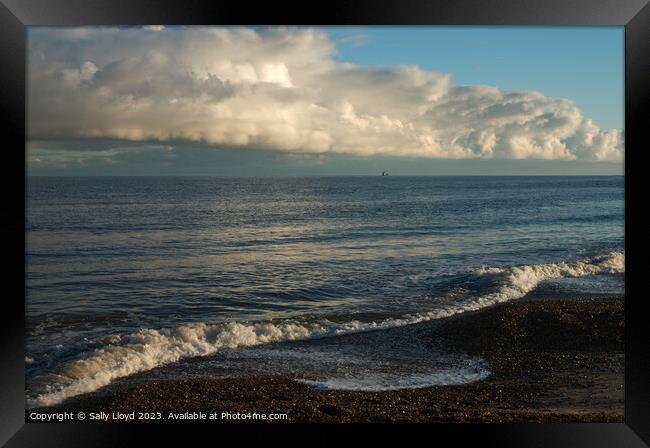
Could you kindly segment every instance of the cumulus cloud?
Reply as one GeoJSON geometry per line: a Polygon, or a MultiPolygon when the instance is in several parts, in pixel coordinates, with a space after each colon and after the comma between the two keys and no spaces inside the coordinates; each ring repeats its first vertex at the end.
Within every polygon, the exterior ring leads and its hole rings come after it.
{"type": "Polygon", "coordinates": [[[221,147],[245,147],[305,154],[374,155],[443,158],[575,159],[601,161],[621,161],[623,154],[623,136],[619,130],[601,130],[569,100],[548,97],[538,92],[506,92],[493,87],[453,85],[451,75],[424,70],[415,66],[363,66],[335,61],[336,47],[326,34],[310,28],[170,28],[151,26],[143,28],[100,28],[32,29],[29,33],[28,102],[28,126],[31,139],[116,139],[133,141],[192,142],[221,147]]]}

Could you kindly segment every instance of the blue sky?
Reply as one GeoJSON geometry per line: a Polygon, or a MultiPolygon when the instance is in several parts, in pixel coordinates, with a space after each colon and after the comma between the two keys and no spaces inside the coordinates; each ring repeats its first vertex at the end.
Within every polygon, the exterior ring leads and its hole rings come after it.
{"type": "Polygon", "coordinates": [[[29,28],[28,95],[29,141],[27,167],[31,175],[350,175],[374,175],[386,169],[395,175],[623,174],[624,141],[624,27],[419,27],[217,28],[177,27],[78,28],[29,28]]]}
{"type": "Polygon", "coordinates": [[[452,74],[455,83],[468,85],[485,84],[508,90],[538,90],[546,95],[572,99],[599,127],[622,129],[624,124],[624,27],[618,27],[381,27],[322,27],[338,45],[338,60],[371,65],[387,65],[412,64],[427,69],[452,74]]]}

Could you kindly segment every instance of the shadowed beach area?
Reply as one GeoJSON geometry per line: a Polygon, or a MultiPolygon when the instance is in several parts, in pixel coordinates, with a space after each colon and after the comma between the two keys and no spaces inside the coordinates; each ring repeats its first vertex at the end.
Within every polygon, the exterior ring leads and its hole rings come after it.
{"type": "Polygon", "coordinates": [[[470,384],[375,392],[316,390],[285,376],[272,375],[214,379],[172,380],[138,380],[138,375],[131,377],[127,385],[117,382],[92,393],[73,398],[46,411],[101,412],[161,412],[166,420],[169,412],[242,413],[287,413],[286,422],[621,422],[624,417],[624,297],[561,298],[545,295],[531,295],[525,298],[474,312],[419,324],[422,337],[444,342],[471,355],[481,356],[489,365],[490,377],[470,384]]]}

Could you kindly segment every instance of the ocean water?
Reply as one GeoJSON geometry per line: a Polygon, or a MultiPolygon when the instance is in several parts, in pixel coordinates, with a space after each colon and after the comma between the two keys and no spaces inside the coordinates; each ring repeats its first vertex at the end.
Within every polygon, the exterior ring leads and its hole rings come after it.
{"type": "Polygon", "coordinates": [[[166,378],[281,372],[319,389],[383,390],[477,381],[491,374],[486,361],[440,346],[423,345],[419,323],[479,309],[541,291],[558,295],[623,294],[624,248],[624,177],[376,177],[247,178],[175,177],[28,177],[26,214],[27,324],[27,403],[30,407],[51,405],[140,373],[166,378]]]}

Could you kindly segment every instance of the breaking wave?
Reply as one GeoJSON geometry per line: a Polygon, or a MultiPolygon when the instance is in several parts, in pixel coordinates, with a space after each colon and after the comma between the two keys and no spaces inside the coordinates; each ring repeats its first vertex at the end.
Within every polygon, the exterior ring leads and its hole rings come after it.
{"type": "MultiPolygon", "coordinates": [[[[456,303],[447,304],[430,311],[377,321],[365,322],[354,320],[338,323],[323,319],[316,321],[289,319],[265,322],[235,322],[212,324],[205,323],[186,325],[171,329],[144,329],[136,333],[122,336],[112,335],[104,338],[105,347],[97,349],[86,358],[67,364],[56,373],[39,378],[40,389],[26,398],[29,408],[55,405],[71,397],[94,391],[119,378],[178,361],[183,358],[211,355],[223,349],[232,349],[276,342],[328,337],[358,332],[378,330],[413,324],[446,317],[469,311],[476,311],[493,305],[522,297],[531,291],[544,280],[565,277],[577,277],[607,273],[621,273],[625,271],[625,256],[623,252],[612,252],[604,255],[572,262],[520,266],[505,268],[482,268],[475,273],[481,276],[494,276],[499,286],[494,292],[456,303]]],[[[332,380],[322,383],[320,387],[363,388],[363,384],[332,380]]],[[[403,387],[426,387],[417,385],[435,380],[440,384],[441,378],[418,378],[403,387]]],[[[467,374],[464,382],[476,381],[482,374],[467,374]]]]}

